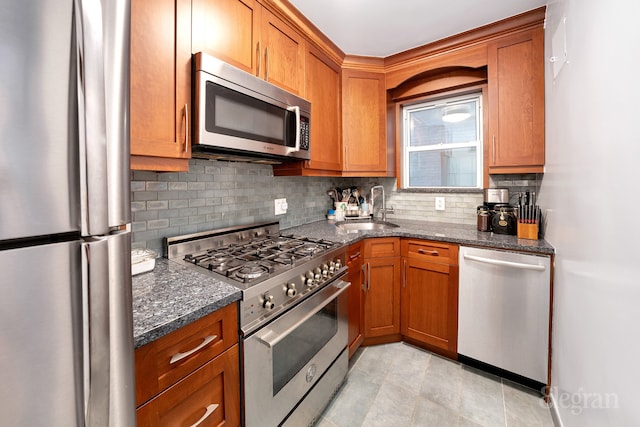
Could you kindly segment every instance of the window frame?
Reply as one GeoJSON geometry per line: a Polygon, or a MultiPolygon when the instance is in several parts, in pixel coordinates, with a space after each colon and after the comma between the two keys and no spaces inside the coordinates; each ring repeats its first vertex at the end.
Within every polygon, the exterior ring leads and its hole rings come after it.
{"type": "Polygon", "coordinates": [[[458,91],[449,92],[435,96],[422,97],[399,105],[399,115],[401,126],[399,134],[400,138],[400,162],[399,162],[402,190],[413,191],[460,191],[464,192],[480,190],[484,188],[484,174],[485,152],[484,141],[485,137],[484,100],[486,93],[482,87],[477,87],[462,93],[458,91]],[[409,147],[409,136],[408,115],[413,111],[428,108],[439,108],[444,106],[458,104],[470,100],[476,100],[476,133],[479,140],[471,142],[446,144],[438,144],[430,146],[414,147],[409,147]],[[409,178],[410,171],[409,158],[411,152],[441,151],[447,149],[463,148],[476,147],[476,186],[411,186],[409,178]]]}

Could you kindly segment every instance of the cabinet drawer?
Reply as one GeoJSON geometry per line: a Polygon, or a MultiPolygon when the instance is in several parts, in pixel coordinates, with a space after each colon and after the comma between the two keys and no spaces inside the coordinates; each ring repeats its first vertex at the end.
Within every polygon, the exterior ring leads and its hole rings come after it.
{"type": "Polygon", "coordinates": [[[364,245],[364,257],[368,258],[389,257],[400,256],[400,238],[394,238],[374,238],[365,240],[364,245]]]}
{"type": "Polygon", "coordinates": [[[140,405],[186,376],[238,342],[237,317],[237,304],[233,303],[136,350],[135,355],[136,387],[136,406],[140,405]]]}
{"type": "Polygon", "coordinates": [[[402,256],[408,258],[419,259],[439,263],[445,263],[453,265],[457,265],[458,249],[458,245],[429,241],[405,239],[402,242],[402,256]]]}
{"type": "Polygon", "coordinates": [[[354,263],[361,263],[363,258],[363,253],[362,242],[358,242],[350,246],[347,250],[347,265],[354,263]]]}
{"type": "Polygon", "coordinates": [[[180,426],[198,425],[203,426],[238,426],[240,422],[239,369],[238,346],[236,345],[171,387],[137,410],[137,425],[141,427],[180,426]]]}

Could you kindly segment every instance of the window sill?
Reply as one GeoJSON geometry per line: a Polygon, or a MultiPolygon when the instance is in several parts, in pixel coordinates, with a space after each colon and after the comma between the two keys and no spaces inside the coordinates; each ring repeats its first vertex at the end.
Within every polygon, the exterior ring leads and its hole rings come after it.
{"type": "Polygon", "coordinates": [[[407,188],[398,188],[395,192],[402,193],[429,193],[460,194],[483,194],[484,190],[475,188],[407,188]]]}

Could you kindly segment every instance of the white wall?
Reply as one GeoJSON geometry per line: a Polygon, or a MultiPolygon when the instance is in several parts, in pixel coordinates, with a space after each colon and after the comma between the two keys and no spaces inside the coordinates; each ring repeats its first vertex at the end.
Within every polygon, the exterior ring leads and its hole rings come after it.
{"type": "Polygon", "coordinates": [[[554,298],[552,376],[553,396],[564,426],[640,426],[640,229],[637,212],[640,208],[640,107],[640,3],[636,0],[559,0],[548,3],[546,30],[546,58],[551,57],[551,37],[561,18],[566,17],[568,62],[555,80],[548,63],[546,71],[546,172],[541,186],[540,203],[548,209],[549,220],[546,238],[557,249],[554,298]]]}

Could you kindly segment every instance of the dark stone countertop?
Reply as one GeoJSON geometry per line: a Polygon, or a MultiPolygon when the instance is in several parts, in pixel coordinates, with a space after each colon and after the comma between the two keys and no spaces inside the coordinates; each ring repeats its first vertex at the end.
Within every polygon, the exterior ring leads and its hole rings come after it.
{"type": "Polygon", "coordinates": [[[241,299],[241,291],[230,284],[163,258],[156,258],[155,270],[132,277],[134,347],[137,348],[149,343],[179,328],[223,307],[241,299]]]}
{"type": "MultiPolygon", "coordinates": [[[[163,258],[158,258],[153,271],[133,276],[133,311],[134,347],[138,348],[159,338],[218,309],[241,299],[241,291],[230,284],[163,258]]],[[[401,226],[393,229],[371,231],[345,232],[335,226],[335,221],[320,221],[282,230],[283,233],[291,233],[313,238],[320,238],[347,244],[354,243],[365,238],[376,237],[406,237],[431,240],[497,249],[522,251],[537,254],[550,255],[554,253],[553,247],[543,240],[533,240],[519,239],[515,236],[499,235],[477,231],[475,226],[435,222],[400,220],[389,218],[388,221],[401,226]]]]}
{"type": "Polygon", "coordinates": [[[554,253],[554,248],[544,240],[537,240],[519,239],[515,236],[495,234],[491,232],[478,232],[475,226],[449,223],[394,219],[388,216],[387,221],[399,225],[399,227],[382,230],[372,230],[352,232],[346,232],[337,227],[334,220],[319,221],[283,230],[284,233],[291,233],[313,238],[320,238],[342,243],[351,244],[368,237],[406,237],[454,243],[462,245],[484,247],[492,249],[510,250],[527,252],[538,254],[550,255],[554,253]]]}

